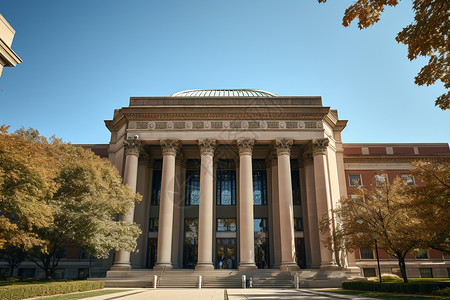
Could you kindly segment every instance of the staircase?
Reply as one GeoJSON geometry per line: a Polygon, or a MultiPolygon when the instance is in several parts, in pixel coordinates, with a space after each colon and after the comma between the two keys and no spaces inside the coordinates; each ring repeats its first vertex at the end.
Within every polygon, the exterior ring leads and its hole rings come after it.
{"type": "Polygon", "coordinates": [[[178,270],[174,271],[165,271],[162,275],[158,277],[157,288],[194,288],[198,287],[198,277],[200,274],[190,270],[178,270]]]}
{"type": "Polygon", "coordinates": [[[291,289],[295,287],[294,285],[293,278],[289,272],[285,271],[267,269],[255,271],[247,275],[247,279],[250,275],[252,278],[253,288],[272,288],[291,289]]]}

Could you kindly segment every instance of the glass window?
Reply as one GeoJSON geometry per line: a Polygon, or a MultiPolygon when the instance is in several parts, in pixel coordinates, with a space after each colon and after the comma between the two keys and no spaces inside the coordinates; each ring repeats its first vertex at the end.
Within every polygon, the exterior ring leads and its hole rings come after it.
{"type": "Polygon", "coordinates": [[[193,269],[197,263],[198,251],[198,219],[185,219],[184,226],[184,237],[183,260],[183,268],[188,269],[193,269]]]}
{"type": "Polygon", "coordinates": [[[349,174],[349,185],[352,186],[360,186],[362,185],[361,176],[360,174],[349,174]]]}
{"type": "Polygon", "coordinates": [[[158,231],[159,219],[160,218],[150,218],[149,221],[149,232],[156,232],[158,231]]]}
{"type": "Polygon", "coordinates": [[[374,259],[374,257],[373,250],[371,249],[364,248],[360,248],[361,259],[374,259]]]}
{"type": "Polygon", "coordinates": [[[85,248],[81,248],[80,251],[80,259],[85,259],[89,258],[88,254],[85,248]]]}
{"type": "Polygon", "coordinates": [[[89,268],[79,268],[78,271],[78,279],[85,279],[89,277],[89,268]]]}
{"type": "Polygon", "coordinates": [[[414,185],[414,181],[413,176],[412,174],[401,174],[401,179],[407,183],[409,185],[414,185]]]}
{"type": "Polygon", "coordinates": [[[64,269],[60,268],[53,270],[53,278],[56,279],[64,279],[64,269]]]}
{"type": "Polygon", "coordinates": [[[422,249],[415,249],[416,254],[417,252],[416,259],[428,259],[428,254],[426,250],[422,249]]]}
{"type": "Polygon", "coordinates": [[[376,174],[378,175],[375,175],[376,186],[381,186],[387,184],[387,178],[386,176],[388,175],[382,175],[376,174]]]}
{"type": "Polygon", "coordinates": [[[160,199],[161,190],[161,186],[162,170],[154,170],[153,173],[152,184],[151,201],[151,205],[159,205],[160,199]]]}
{"type": "Polygon", "coordinates": [[[217,219],[217,229],[215,229],[219,232],[235,232],[237,227],[236,224],[236,219],[217,219]]]}
{"type": "Polygon", "coordinates": [[[292,188],[293,204],[296,205],[301,205],[301,201],[300,184],[300,179],[299,170],[292,170],[291,172],[292,188]]]}
{"type": "Polygon", "coordinates": [[[266,170],[254,170],[253,173],[253,204],[256,205],[267,205],[267,185],[266,174],[266,170]]]}
{"type": "Polygon", "coordinates": [[[217,201],[217,205],[236,205],[236,174],[235,170],[217,170],[216,177],[217,175],[217,189],[216,193],[217,201]]]}
{"type": "Polygon", "coordinates": [[[302,218],[294,218],[294,230],[297,231],[303,231],[303,222],[302,218]]]}
{"type": "Polygon", "coordinates": [[[420,273],[420,277],[423,278],[433,278],[432,268],[419,268],[420,273]]]}
{"type": "Polygon", "coordinates": [[[254,219],[254,232],[268,232],[268,223],[266,218],[261,218],[263,219],[254,219]]]}
{"type": "Polygon", "coordinates": [[[364,277],[376,277],[376,273],[375,268],[363,268],[363,271],[364,277]]]}
{"type": "Polygon", "coordinates": [[[198,170],[187,170],[186,173],[186,202],[185,200],[186,205],[199,205],[200,193],[200,171],[198,170]]]}

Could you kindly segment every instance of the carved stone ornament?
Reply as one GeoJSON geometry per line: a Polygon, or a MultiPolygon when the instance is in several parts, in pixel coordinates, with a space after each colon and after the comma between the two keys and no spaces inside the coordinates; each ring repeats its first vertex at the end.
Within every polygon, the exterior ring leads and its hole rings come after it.
{"type": "Polygon", "coordinates": [[[325,138],[321,139],[313,140],[313,155],[320,154],[325,154],[328,146],[329,142],[328,138],[325,138]]]}
{"type": "Polygon", "coordinates": [[[276,142],[277,155],[290,155],[290,150],[293,144],[293,140],[292,139],[288,139],[282,138],[284,139],[277,139],[276,142]]]}
{"type": "Polygon", "coordinates": [[[239,149],[239,155],[245,155],[243,154],[252,155],[252,151],[254,144],[254,139],[245,138],[243,139],[238,139],[237,141],[237,145],[239,149]]]}
{"type": "Polygon", "coordinates": [[[142,148],[140,140],[133,139],[129,139],[125,141],[124,142],[125,151],[126,155],[134,155],[139,157],[140,152],[142,148]]]}
{"type": "Polygon", "coordinates": [[[174,140],[168,139],[170,140],[161,140],[160,142],[162,149],[163,155],[171,155],[176,156],[176,154],[179,148],[179,142],[178,140],[174,140]]]}
{"type": "Polygon", "coordinates": [[[213,155],[214,153],[216,142],[216,140],[212,139],[202,139],[197,141],[200,148],[200,151],[201,155],[213,155]]]}

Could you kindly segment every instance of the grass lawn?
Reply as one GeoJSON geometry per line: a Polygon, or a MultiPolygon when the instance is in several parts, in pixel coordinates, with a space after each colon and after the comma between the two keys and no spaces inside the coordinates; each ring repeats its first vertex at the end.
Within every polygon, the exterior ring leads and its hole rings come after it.
{"type": "Polygon", "coordinates": [[[68,294],[52,296],[37,298],[39,299],[60,300],[65,299],[63,300],[74,299],[81,299],[93,297],[122,292],[129,291],[129,289],[113,289],[115,290],[109,289],[105,289],[103,290],[91,291],[85,292],[68,294]]]}
{"type": "Polygon", "coordinates": [[[391,300],[422,300],[431,299],[450,300],[450,297],[428,296],[413,295],[403,294],[398,294],[381,292],[363,291],[351,290],[336,289],[332,290],[325,290],[323,291],[334,293],[349,295],[353,295],[367,297],[377,298],[391,300]]]}

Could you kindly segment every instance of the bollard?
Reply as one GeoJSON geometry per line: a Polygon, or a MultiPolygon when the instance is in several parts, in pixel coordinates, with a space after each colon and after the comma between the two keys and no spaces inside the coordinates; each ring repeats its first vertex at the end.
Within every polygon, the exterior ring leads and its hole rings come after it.
{"type": "Polygon", "coordinates": [[[253,278],[251,277],[249,277],[249,288],[252,288],[253,286],[253,278]]]}
{"type": "Polygon", "coordinates": [[[202,275],[199,275],[198,280],[198,288],[201,289],[202,287],[202,275]]]}
{"type": "Polygon", "coordinates": [[[299,289],[299,278],[297,274],[294,276],[295,283],[294,281],[295,289],[299,289]]]}
{"type": "Polygon", "coordinates": [[[154,275],[153,282],[153,288],[156,289],[157,285],[157,275],[154,275]]]}
{"type": "Polygon", "coordinates": [[[242,288],[245,289],[246,287],[246,275],[242,275],[242,288]]]}

